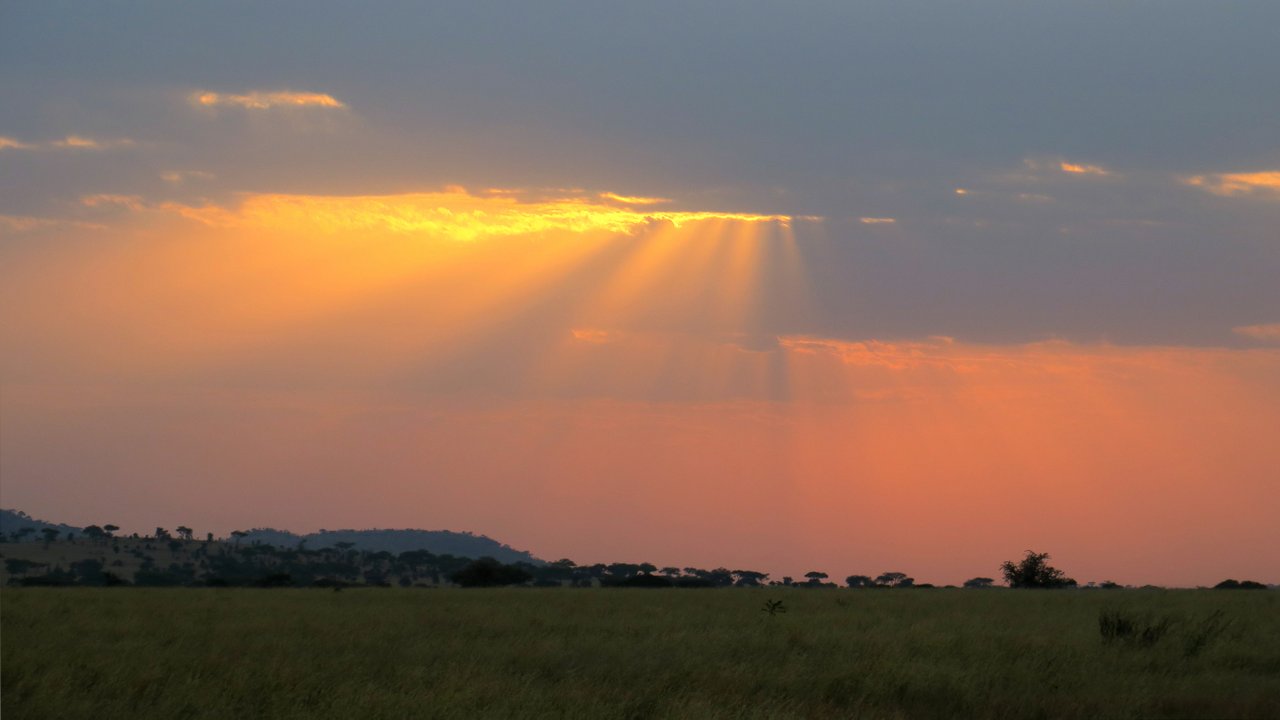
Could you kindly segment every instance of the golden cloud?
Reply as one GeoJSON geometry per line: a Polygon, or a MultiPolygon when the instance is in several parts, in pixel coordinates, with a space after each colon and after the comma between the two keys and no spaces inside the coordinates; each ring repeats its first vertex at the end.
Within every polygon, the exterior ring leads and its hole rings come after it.
{"type": "Polygon", "coordinates": [[[122,147],[129,147],[136,144],[134,140],[126,138],[108,139],[98,139],[77,135],[69,135],[61,139],[40,143],[26,143],[10,137],[0,137],[0,150],[22,150],[31,151],[54,150],[85,150],[98,151],[122,147]]]}
{"type": "Polygon", "coordinates": [[[1241,326],[1233,328],[1234,333],[1247,337],[1254,340],[1266,342],[1280,342],[1280,323],[1273,323],[1269,324],[1261,324],[1241,326]]]}
{"type": "Polygon", "coordinates": [[[34,149],[34,146],[20,141],[10,137],[0,136],[0,150],[4,150],[8,149],[13,150],[27,150],[34,149]]]}
{"type": "Polygon", "coordinates": [[[628,196],[610,192],[603,192],[599,194],[600,199],[611,200],[625,204],[634,205],[644,205],[659,204],[671,202],[669,198],[635,196],[628,196]]]}
{"type": "Polygon", "coordinates": [[[211,179],[215,176],[209,172],[194,170],[171,170],[160,173],[160,178],[166,182],[174,184],[180,184],[185,182],[190,179],[196,179],[207,180],[211,179]]]}
{"type": "Polygon", "coordinates": [[[349,106],[330,95],[323,93],[281,90],[277,91],[253,91],[242,94],[219,93],[210,91],[195,91],[187,98],[193,106],[208,108],[229,107],[256,110],[279,108],[305,108],[344,109],[349,106]]]}
{"type": "Polygon", "coordinates": [[[47,218],[31,216],[0,215],[0,232],[21,233],[43,230],[49,230],[73,228],[78,229],[99,230],[106,229],[103,225],[91,223],[54,218],[47,218]]]}
{"type": "Polygon", "coordinates": [[[135,212],[147,209],[141,196],[133,195],[105,194],[95,194],[81,197],[79,202],[86,207],[104,207],[115,206],[122,207],[135,212]]]}
{"type": "Polygon", "coordinates": [[[576,328],[571,331],[573,338],[577,341],[592,344],[603,344],[612,342],[619,339],[619,335],[616,331],[612,331],[594,328],[576,328]]]}
{"type": "Polygon", "coordinates": [[[874,340],[850,341],[808,336],[787,336],[778,338],[779,345],[786,350],[803,355],[824,355],[836,358],[845,365],[868,367],[878,367],[894,370],[906,370],[927,366],[934,367],[951,366],[954,358],[948,351],[954,344],[953,338],[942,336],[933,337],[920,341],[896,342],[874,340]]]}
{"type": "Polygon", "coordinates": [[[677,227],[689,222],[721,220],[754,223],[778,223],[789,226],[790,216],[710,211],[640,211],[580,198],[524,201],[504,194],[474,195],[461,188],[453,187],[437,192],[374,196],[247,195],[236,209],[215,206],[193,207],[170,203],[160,207],[208,225],[333,232],[378,230],[402,233],[437,234],[458,240],[472,240],[484,237],[523,235],[557,231],[631,234],[649,224],[665,222],[677,227]]]}
{"type": "Polygon", "coordinates": [[[1059,173],[1081,177],[1093,177],[1098,178],[1115,176],[1114,172],[1101,165],[1078,162],[1072,162],[1060,156],[1056,157],[1051,156],[1047,157],[1025,157],[1022,164],[1033,173],[1029,175],[1010,175],[1010,179],[1025,181],[1033,181],[1039,179],[1043,179],[1047,176],[1059,173]]]}
{"type": "Polygon", "coordinates": [[[894,224],[897,222],[896,218],[888,217],[860,217],[859,221],[864,224],[869,224],[873,225],[880,224],[894,224]]]}
{"type": "Polygon", "coordinates": [[[1059,169],[1065,173],[1078,175],[1099,176],[1109,176],[1113,174],[1101,166],[1089,164],[1079,164],[1063,161],[1059,163],[1059,169]]]}
{"type": "Polygon", "coordinates": [[[1262,171],[1250,173],[1225,173],[1198,175],[1183,178],[1182,183],[1222,197],[1230,197],[1244,195],[1280,195],[1280,171],[1262,171]]]}

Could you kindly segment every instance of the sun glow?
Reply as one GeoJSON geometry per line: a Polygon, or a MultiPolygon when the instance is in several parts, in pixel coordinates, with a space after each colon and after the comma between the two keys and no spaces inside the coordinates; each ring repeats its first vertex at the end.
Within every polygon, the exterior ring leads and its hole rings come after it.
{"type": "Polygon", "coordinates": [[[175,207],[182,214],[210,225],[327,232],[365,231],[401,233],[420,233],[467,241],[487,237],[530,235],[550,232],[631,234],[652,223],[667,223],[677,228],[690,222],[717,221],[790,224],[790,216],[710,211],[639,211],[579,198],[525,201],[499,191],[477,196],[459,187],[436,192],[373,196],[249,195],[234,210],[221,207],[175,207]]]}
{"type": "MultiPolygon", "coordinates": [[[[754,310],[763,300],[766,285],[783,283],[802,296],[789,216],[715,211],[640,211],[597,200],[591,195],[528,200],[527,193],[449,189],[435,192],[372,196],[242,195],[235,204],[195,206],[103,193],[80,198],[85,212],[114,223],[112,232],[153,239],[144,243],[105,243],[59,269],[65,280],[99,301],[74,316],[86,321],[66,334],[102,338],[103,353],[143,374],[174,371],[202,373],[259,363],[283,347],[314,344],[313,364],[345,367],[365,378],[431,371],[500,343],[513,332],[541,334],[541,357],[530,358],[530,374],[553,386],[568,370],[559,338],[598,344],[652,326],[657,317],[678,316],[690,331],[751,337],[754,310]],[[562,326],[512,330],[536,307],[567,290],[562,326]],[[146,356],[106,338],[138,332],[148,335],[146,356]],[[331,347],[327,338],[337,324],[345,337],[364,337],[355,347],[331,347]]],[[[31,293],[59,284],[32,272],[31,293]]],[[[32,317],[32,326],[49,321],[32,317]]]]}

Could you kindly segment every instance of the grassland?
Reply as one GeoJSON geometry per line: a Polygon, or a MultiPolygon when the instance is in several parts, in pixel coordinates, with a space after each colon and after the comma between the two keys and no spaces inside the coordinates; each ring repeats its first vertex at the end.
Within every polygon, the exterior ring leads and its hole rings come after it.
{"type": "Polygon", "coordinates": [[[319,590],[7,588],[0,592],[0,708],[5,718],[465,718],[488,717],[551,718],[844,718],[999,718],[1194,717],[1271,718],[1280,716],[1280,593],[1215,591],[703,590],[496,589],[492,590],[352,589],[341,592],[319,590]],[[1171,620],[1167,633],[1150,643],[1102,640],[1099,615],[1171,620]],[[1215,610],[1226,625],[1195,649],[1195,640],[1215,610]],[[766,598],[782,600],[788,612],[772,616],[760,611],[766,598]]]}

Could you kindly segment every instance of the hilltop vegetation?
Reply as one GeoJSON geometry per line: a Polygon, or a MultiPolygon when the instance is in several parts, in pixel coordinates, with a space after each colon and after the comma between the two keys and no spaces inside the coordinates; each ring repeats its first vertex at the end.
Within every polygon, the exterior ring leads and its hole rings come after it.
{"type": "Polygon", "coordinates": [[[471,558],[490,557],[505,563],[527,563],[536,565],[544,562],[528,552],[518,550],[485,536],[467,532],[435,531],[412,529],[324,530],[304,535],[268,528],[248,530],[241,540],[252,544],[264,544],[284,548],[308,547],[313,548],[337,547],[344,542],[357,551],[399,553],[415,551],[427,551],[435,554],[471,558]]]}
{"type": "MultiPolygon", "coordinates": [[[[425,551],[438,555],[450,555],[467,558],[491,557],[505,563],[521,563],[540,564],[544,562],[528,552],[515,549],[486,536],[463,531],[405,529],[325,530],[303,535],[271,528],[259,528],[233,532],[231,539],[251,545],[269,545],[281,548],[336,548],[343,544],[358,551],[399,553],[411,551],[425,551]]],[[[108,524],[86,528],[39,520],[19,510],[0,509],[0,541],[39,541],[46,531],[56,531],[58,538],[66,539],[85,535],[90,528],[106,529],[108,536],[120,529],[108,524]]],[[[190,539],[198,534],[184,526],[175,526],[157,535],[169,534],[190,539]]],[[[211,535],[206,534],[206,539],[213,540],[211,535]]]]}
{"type": "MultiPolygon", "coordinates": [[[[614,562],[580,565],[567,558],[548,563],[482,536],[444,531],[398,530],[326,530],[303,536],[270,528],[234,532],[229,540],[216,540],[210,532],[200,541],[190,527],[178,526],[173,532],[158,526],[151,535],[116,535],[119,528],[110,524],[78,528],[35,520],[20,512],[0,511],[0,519],[11,532],[0,532],[0,583],[30,586],[230,586],[285,587],[373,585],[482,587],[507,585],[658,588],[769,587],[835,588],[827,572],[809,571],[799,580],[746,569],[659,567],[649,563],[614,562]],[[424,548],[453,548],[457,553],[424,548]]],[[[1076,588],[1077,582],[1048,563],[1049,554],[1028,551],[1022,561],[1005,561],[1001,567],[1005,583],[1014,588],[1076,588]]],[[[935,587],[900,572],[888,571],[875,576],[850,574],[843,583],[849,588],[924,589],[935,587]]],[[[1267,589],[1262,582],[1228,579],[1214,586],[1223,589],[1267,589]]],[[[963,583],[966,589],[992,588],[995,579],[977,576],[963,583]]],[[[1087,588],[1120,589],[1118,582],[1088,583],[1087,588]]]]}
{"type": "Polygon", "coordinates": [[[64,536],[69,533],[74,535],[83,533],[83,528],[36,519],[21,510],[0,509],[0,538],[11,539],[16,535],[36,539],[41,536],[41,531],[48,530],[55,531],[64,536]]]}

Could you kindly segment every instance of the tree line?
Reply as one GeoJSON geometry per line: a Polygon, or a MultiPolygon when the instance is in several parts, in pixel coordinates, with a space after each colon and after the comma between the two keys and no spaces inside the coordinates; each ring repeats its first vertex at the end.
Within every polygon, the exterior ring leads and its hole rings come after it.
{"type": "MultiPolygon", "coordinates": [[[[120,536],[115,524],[86,526],[79,536],[46,528],[40,531],[45,547],[57,542],[100,546],[105,557],[80,559],[63,566],[30,559],[4,558],[10,585],[318,587],[436,587],[446,585],[469,587],[521,586],[546,587],[691,588],[758,587],[839,588],[826,572],[811,571],[798,578],[784,576],[773,580],[768,573],[744,569],[659,566],[649,563],[600,563],[580,565],[567,558],[547,563],[523,562],[504,563],[489,557],[473,558],[415,550],[400,552],[358,550],[353,542],[337,542],[331,547],[308,549],[303,541],[291,549],[264,544],[241,544],[246,532],[233,532],[229,541],[215,540],[211,532],[199,541],[190,527],[180,525],[171,532],[160,526],[149,536],[120,536]]],[[[1079,583],[1048,563],[1049,554],[1027,551],[1023,559],[1005,561],[1000,567],[1002,583],[1012,588],[1074,588],[1079,583]]],[[[852,589],[924,589],[936,587],[901,572],[889,571],[874,575],[853,574],[844,578],[843,586],[852,589]]],[[[1254,589],[1267,587],[1254,581],[1226,580],[1216,586],[1222,589],[1254,589]]],[[[968,589],[995,588],[996,578],[975,576],[961,585],[968,589]]],[[[21,541],[35,532],[25,527],[0,541],[21,541]]],[[[1108,581],[1088,586],[1115,590],[1121,585],[1108,581]]]]}

